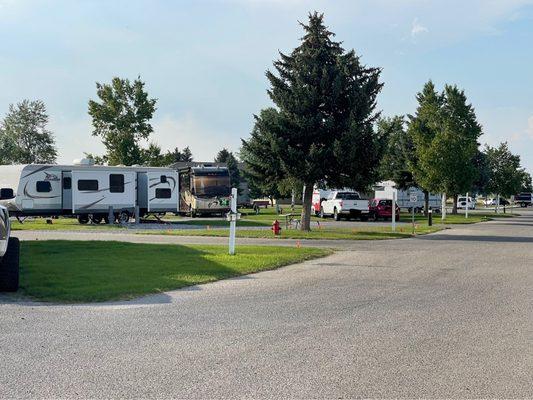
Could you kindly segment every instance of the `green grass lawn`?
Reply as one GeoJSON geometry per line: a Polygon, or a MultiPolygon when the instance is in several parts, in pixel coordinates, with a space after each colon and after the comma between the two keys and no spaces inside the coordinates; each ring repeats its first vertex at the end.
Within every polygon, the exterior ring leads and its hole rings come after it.
{"type": "Polygon", "coordinates": [[[137,244],[120,242],[43,241],[22,242],[21,253],[21,289],[27,295],[37,300],[64,302],[92,302],[123,299],[129,299],[143,295],[171,290],[191,285],[199,284],[275,268],[330,254],[331,250],[311,248],[250,246],[238,246],[236,256],[228,256],[226,246],[137,244]]]}
{"type": "MultiPolygon", "coordinates": [[[[378,227],[344,228],[330,228],[314,229],[310,232],[306,232],[295,229],[282,229],[280,236],[274,236],[271,230],[265,229],[253,229],[237,230],[237,237],[250,238],[268,238],[291,239],[327,239],[338,240],[342,239],[353,240],[372,240],[395,239],[412,237],[412,226],[397,226],[396,232],[392,232],[390,227],[379,226],[378,227]]],[[[168,230],[164,231],[158,230],[138,232],[139,234],[162,235],[191,236],[201,236],[226,237],[230,234],[228,230],[216,229],[195,229],[193,230],[168,230]]],[[[417,224],[415,231],[416,234],[425,234],[435,232],[444,228],[437,226],[427,227],[427,225],[417,224]]]]}
{"type": "MultiPolygon", "coordinates": [[[[509,213],[505,214],[498,214],[489,212],[485,213],[476,212],[474,213],[470,213],[467,219],[464,214],[458,214],[454,215],[447,213],[444,222],[441,218],[441,214],[433,214],[433,224],[442,224],[446,225],[451,224],[470,224],[488,221],[495,218],[510,218],[518,215],[509,213]]],[[[421,214],[415,214],[415,222],[422,224],[427,225],[427,217],[421,214]]],[[[402,212],[400,216],[402,222],[411,222],[412,214],[402,212]]]]}
{"type": "Polygon", "coordinates": [[[122,226],[116,224],[110,225],[103,223],[97,225],[91,224],[82,225],[74,218],[65,218],[51,219],[51,224],[47,222],[47,218],[34,218],[30,219],[27,219],[22,223],[15,220],[12,221],[12,230],[78,230],[111,229],[122,229],[122,226]]]}

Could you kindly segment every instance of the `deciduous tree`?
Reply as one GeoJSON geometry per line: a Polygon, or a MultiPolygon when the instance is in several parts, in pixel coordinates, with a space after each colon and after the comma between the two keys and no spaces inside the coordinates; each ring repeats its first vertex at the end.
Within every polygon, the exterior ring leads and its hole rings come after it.
{"type": "Polygon", "coordinates": [[[10,104],[8,113],[0,124],[0,163],[5,164],[22,163],[20,164],[41,163],[53,163],[56,161],[57,153],[54,136],[46,127],[49,119],[44,102],[40,100],[32,101],[28,100],[24,100],[16,105],[10,104]]]}
{"type": "Polygon", "coordinates": [[[122,164],[126,165],[143,164],[143,152],[140,144],[140,140],[147,140],[153,129],[149,122],[155,111],[156,99],[149,98],[148,94],[144,89],[144,82],[139,78],[131,82],[127,79],[115,77],[110,84],[96,84],[99,101],[89,100],[89,114],[92,118],[93,126],[93,135],[101,137],[107,151],[106,156],[110,165],[122,164]]]}

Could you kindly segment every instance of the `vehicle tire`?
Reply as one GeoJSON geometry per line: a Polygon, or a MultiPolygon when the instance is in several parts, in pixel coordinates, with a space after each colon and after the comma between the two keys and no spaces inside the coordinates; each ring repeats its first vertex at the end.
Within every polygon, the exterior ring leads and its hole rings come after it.
{"type": "Polygon", "coordinates": [[[524,207],[525,209],[526,205],[525,203],[521,203],[520,205],[523,209],[524,207]]]}
{"type": "Polygon", "coordinates": [[[379,218],[378,219],[377,213],[374,212],[370,214],[370,218],[369,219],[374,222],[377,222],[379,218]]]}
{"type": "Polygon", "coordinates": [[[117,221],[122,224],[125,224],[129,222],[130,217],[130,213],[127,211],[123,210],[118,214],[117,221]]]}
{"type": "Polygon", "coordinates": [[[84,225],[88,223],[89,221],[89,216],[84,214],[85,215],[78,215],[77,219],[79,223],[84,225]]]}
{"type": "Polygon", "coordinates": [[[340,221],[340,215],[335,207],[333,217],[335,221],[340,221]]]}
{"type": "Polygon", "coordinates": [[[324,219],[326,217],[324,213],[323,207],[321,205],[320,212],[320,218],[324,219]]]}
{"type": "Polygon", "coordinates": [[[0,292],[14,292],[18,290],[19,286],[19,270],[20,248],[20,243],[18,238],[10,237],[8,243],[8,247],[4,256],[0,261],[0,292]]]}
{"type": "Polygon", "coordinates": [[[360,216],[360,221],[364,222],[368,221],[369,218],[367,217],[369,216],[363,215],[360,216]]]}
{"type": "Polygon", "coordinates": [[[98,214],[95,214],[91,215],[90,219],[93,224],[100,224],[103,218],[102,215],[98,214]]]}

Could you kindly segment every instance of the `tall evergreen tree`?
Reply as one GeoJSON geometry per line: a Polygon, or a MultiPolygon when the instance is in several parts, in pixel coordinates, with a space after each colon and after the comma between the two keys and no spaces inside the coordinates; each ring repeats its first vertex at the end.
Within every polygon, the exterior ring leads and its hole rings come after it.
{"type": "Polygon", "coordinates": [[[46,127],[49,119],[44,102],[40,100],[32,101],[28,100],[24,100],[16,105],[10,104],[8,113],[0,124],[0,164],[7,164],[18,163],[22,164],[41,163],[53,163],[56,161],[57,151],[53,134],[46,127]]]}
{"type": "Polygon", "coordinates": [[[142,149],[139,141],[148,139],[153,129],[149,122],[155,111],[156,99],[150,99],[144,88],[144,82],[139,78],[132,82],[114,76],[110,84],[103,84],[97,83],[97,94],[100,101],[89,100],[89,114],[92,118],[94,136],[100,136],[107,150],[106,157],[110,165],[122,164],[127,165],[140,164],[144,162],[142,149]]]}
{"type": "Polygon", "coordinates": [[[443,101],[442,97],[436,90],[432,81],[430,79],[424,86],[422,91],[417,94],[418,106],[415,115],[409,115],[408,126],[408,139],[411,146],[411,151],[408,158],[408,171],[412,174],[413,182],[424,192],[425,213],[427,213],[429,206],[429,192],[440,192],[438,178],[434,177],[420,160],[424,160],[433,140],[436,136],[442,127],[442,105],[443,101]]]}
{"type": "Polygon", "coordinates": [[[379,83],[380,69],[363,66],[353,50],[347,52],[333,38],[334,34],[324,26],[323,15],[315,13],[309,15],[308,25],[301,24],[305,32],[300,45],[288,55],[280,53],[280,59],[273,63],[278,74],[268,71],[267,76],[270,83],[269,95],[276,107],[256,117],[255,135],[248,141],[243,141],[243,158],[253,172],[259,176],[266,170],[262,166],[254,170],[254,165],[270,163],[267,171],[280,168],[271,175],[304,183],[303,204],[301,230],[310,230],[311,199],[314,184],[323,180],[333,187],[365,188],[377,178],[379,161],[383,143],[374,131],[373,125],[379,115],[376,111],[376,98],[383,85],[379,83]],[[253,151],[258,144],[263,144],[258,152],[253,151]]]}
{"type": "Polygon", "coordinates": [[[477,170],[473,162],[479,145],[477,141],[482,132],[481,126],[477,121],[474,109],[467,101],[466,94],[455,86],[446,85],[443,94],[438,94],[430,80],[425,86],[423,91],[417,96],[419,103],[416,116],[411,118],[409,131],[413,138],[416,156],[412,163],[415,178],[422,188],[428,191],[452,194],[454,199],[453,213],[457,213],[457,198],[459,194],[471,190],[476,178],[477,170]]]}

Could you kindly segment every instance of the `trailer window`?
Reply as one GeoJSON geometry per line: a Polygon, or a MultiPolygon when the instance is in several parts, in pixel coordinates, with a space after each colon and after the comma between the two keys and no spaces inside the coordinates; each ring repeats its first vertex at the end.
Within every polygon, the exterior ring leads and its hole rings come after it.
{"type": "Polygon", "coordinates": [[[52,191],[51,183],[48,181],[37,181],[36,184],[36,191],[40,193],[47,193],[52,191]]]}
{"type": "Polygon", "coordinates": [[[155,193],[157,199],[167,199],[171,198],[171,189],[167,188],[157,188],[155,193]]]}
{"type": "Polygon", "coordinates": [[[77,183],[78,190],[83,191],[97,191],[98,189],[98,180],[78,180],[78,185],[77,183]]]}
{"type": "Polygon", "coordinates": [[[110,174],[109,179],[110,192],[113,193],[124,193],[124,175],[120,174],[110,174]]]}
{"type": "Polygon", "coordinates": [[[68,190],[70,190],[72,185],[71,178],[69,177],[64,177],[63,180],[63,189],[68,190]]]}

